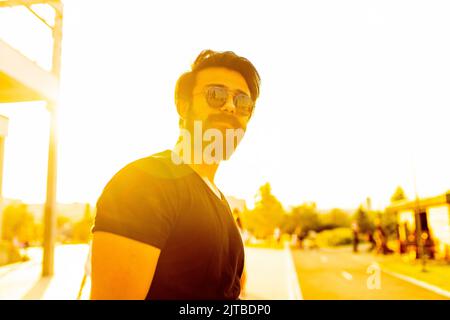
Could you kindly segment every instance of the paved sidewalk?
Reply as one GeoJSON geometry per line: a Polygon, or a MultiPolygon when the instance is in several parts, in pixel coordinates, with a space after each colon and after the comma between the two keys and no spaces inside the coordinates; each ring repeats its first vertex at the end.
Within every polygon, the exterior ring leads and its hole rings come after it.
{"type": "Polygon", "coordinates": [[[286,244],[284,250],[256,248],[246,248],[246,259],[247,281],[246,289],[242,299],[249,300],[298,300],[302,299],[301,291],[298,284],[297,277],[290,250],[286,244]]]}
{"type": "MultiPolygon", "coordinates": [[[[84,266],[88,251],[88,245],[61,245],[55,247],[55,275],[52,277],[41,278],[42,266],[42,248],[29,248],[27,254],[31,257],[31,261],[0,267],[0,300],[17,300],[21,299],[40,300],[71,300],[76,299],[84,272],[84,266]]],[[[86,299],[88,292],[85,292],[86,299]]]]}

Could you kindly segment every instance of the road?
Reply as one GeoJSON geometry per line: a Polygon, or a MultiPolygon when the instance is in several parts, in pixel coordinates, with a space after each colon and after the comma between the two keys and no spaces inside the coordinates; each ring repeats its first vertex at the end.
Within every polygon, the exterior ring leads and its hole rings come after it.
{"type": "Polygon", "coordinates": [[[317,250],[293,250],[292,255],[296,268],[302,294],[304,299],[367,299],[371,300],[384,299],[400,299],[404,300],[417,299],[429,299],[438,300],[447,298],[438,294],[400,279],[384,272],[376,263],[372,256],[365,254],[353,254],[350,250],[346,249],[334,250],[319,249],[317,250]]]}

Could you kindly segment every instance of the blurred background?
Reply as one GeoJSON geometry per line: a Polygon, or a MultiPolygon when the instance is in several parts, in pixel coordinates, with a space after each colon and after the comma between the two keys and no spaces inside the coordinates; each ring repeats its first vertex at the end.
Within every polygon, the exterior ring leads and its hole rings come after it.
{"type": "Polygon", "coordinates": [[[243,299],[450,299],[450,176],[449,127],[450,44],[448,40],[450,5],[445,1],[276,1],[228,1],[226,5],[218,1],[167,1],[158,4],[145,1],[78,1],[0,0],[0,299],[88,299],[89,287],[89,244],[97,197],[114,173],[129,162],[173,146],[178,136],[178,118],[173,99],[175,83],[202,49],[231,50],[253,62],[262,77],[261,96],[245,137],[235,155],[221,166],[216,180],[239,220],[246,249],[248,277],[243,299]]]}

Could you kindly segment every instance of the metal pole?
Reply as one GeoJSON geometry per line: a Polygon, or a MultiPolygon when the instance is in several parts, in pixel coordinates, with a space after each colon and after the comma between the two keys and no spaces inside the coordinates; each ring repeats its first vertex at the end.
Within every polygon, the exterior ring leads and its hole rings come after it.
{"type": "Polygon", "coordinates": [[[4,235],[2,233],[3,227],[2,223],[3,223],[3,176],[4,156],[4,148],[5,140],[7,136],[8,132],[8,118],[1,115],[0,116],[0,243],[4,235]]]}
{"type": "MultiPolygon", "coordinates": [[[[54,251],[56,236],[56,193],[57,171],[57,106],[56,102],[48,102],[47,107],[50,113],[50,124],[49,143],[48,162],[47,185],[47,191],[44,218],[44,234],[42,276],[50,276],[54,274],[54,251]]],[[[62,23],[63,16],[62,13],[62,4],[58,11],[55,7],[55,20],[53,28],[53,45],[52,68],[52,72],[59,80],[61,60],[62,23]]]]}
{"type": "Polygon", "coordinates": [[[414,167],[413,177],[414,179],[414,187],[416,202],[415,218],[416,224],[416,245],[418,246],[418,250],[419,258],[421,261],[422,268],[422,272],[426,272],[426,258],[422,236],[422,232],[423,232],[422,228],[421,213],[420,199],[418,194],[417,187],[416,175],[415,166],[414,167]]]}
{"type": "Polygon", "coordinates": [[[0,242],[1,242],[3,235],[2,236],[3,224],[2,226],[3,220],[3,195],[2,191],[3,173],[4,150],[4,146],[5,138],[2,136],[0,136],[0,242]]]}
{"type": "Polygon", "coordinates": [[[424,239],[422,238],[423,232],[422,228],[421,213],[420,204],[418,196],[416,196],[416,207],[417,205],[416,214],[416,218],[417,230],[416,234],[418,249],[419,257],[421,260],[422,272],[426,272],[426,260],[427,258],[425,252],[424,243],[424,239]]]}

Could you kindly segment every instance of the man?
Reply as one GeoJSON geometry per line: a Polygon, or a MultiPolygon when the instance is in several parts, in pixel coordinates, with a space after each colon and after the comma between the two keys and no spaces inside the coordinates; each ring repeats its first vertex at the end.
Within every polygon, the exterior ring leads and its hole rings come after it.
{"type": "Polygon", "coordinates": [[[220,162],[229,158],[245,132],[259,94],[260,76],[250,61],[231,52],[217,52],[206,50],[200,53],[189,71],[178,79],[175,91],[175,102],[180,119],[180,137],[173,150],[167,150],[133,162],[121,169],[107,184],[98,200],[95,224],[93,228],[92,257],[92,278],[91,299],[208,299],[231,300],[239,298],[241,287],[240,281],[244,266],[244,250],[240,235],[227,201],[213,181],[220,162]]]}

